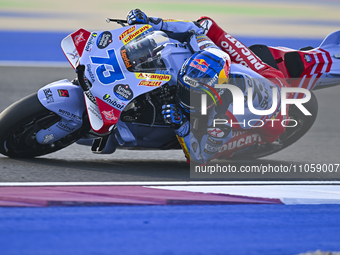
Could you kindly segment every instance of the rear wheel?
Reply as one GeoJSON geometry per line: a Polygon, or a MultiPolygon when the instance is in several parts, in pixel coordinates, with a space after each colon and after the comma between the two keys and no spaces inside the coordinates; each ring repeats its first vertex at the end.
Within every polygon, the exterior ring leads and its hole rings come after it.
{"type": "Polygon", "coordinates": [[[22,158],[28,158],[48,154],[64,148],[68,146],[83,136],[90,128],[90,126],[87,118],[85,117],[83,126],[79,129],[56,142],[52,145],[44,145],[37,142],[34,135],[41,129],[45,129],[57,122],[60,121],[61,117],[45,108],[38,99],[36,93],[34,93],[13,104],[0,114],[0,153],[9,157],[22,158]]]}
{"type": "Polygon", "coordinates": [[[292,125],[297,124],[296,127],[292,128],[286,128],[286,131],[280,137],[281,140],[283,144],[283,148],[287,147],[295,142],[303,136],[311,128],[315,121],[317,116],[318,110],[318,104],[317,99],[314,93],[312,91],[311,94],[311,98],[308,102],[304,104],[304,107],[312,114],[309,116],[307,116],[302,113],[295,105],[290,106],[289,111],[289,118],[297,121],[297,123],[290,123],[286,124],[289,126],[292,125]]]}
{"type": "Polygon", "coordinates": [[[302,137],[311,128],[315,121],[317,116],[318,108],[318,104],[317,99],[313,92],[311,92],[311,99],[303,106],[312,114],[309,116],[304,115],[294,104],[289,107],[289,119],[296,120],[291,123],[286,122],[286,126],[292,126],[297,125],[294,127],[287,127],[285,132],[280,136],[280,140],[281,144],[267,144],[246,154],[242,154],[233,156],[232,159],[240,159],[259,158],[267,156],[277,152],[289,146],[294,143],[302,137]]]}

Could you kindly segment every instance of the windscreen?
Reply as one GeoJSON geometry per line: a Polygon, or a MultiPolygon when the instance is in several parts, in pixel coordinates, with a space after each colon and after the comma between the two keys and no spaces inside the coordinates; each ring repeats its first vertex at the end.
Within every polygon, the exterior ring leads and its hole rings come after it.
{"type": "Polygon", "coordinates": [[[126,68],[131,72],[140,72],[153,73],[159,70],[167,70],[161,54],[157,52],[158,47],[170,42],[166,34],[160,31],[154,31],[145,35],[141,35],[137,37],[133,40],[121,48],[121,55],[124,61],[126,68]]]}

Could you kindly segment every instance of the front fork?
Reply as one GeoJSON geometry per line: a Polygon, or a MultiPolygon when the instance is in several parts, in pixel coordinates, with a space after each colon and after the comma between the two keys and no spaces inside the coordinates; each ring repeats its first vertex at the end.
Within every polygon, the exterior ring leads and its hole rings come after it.
{"type": "Polygon", "coordinates": [[[81,128],[83,124],[83,114],[86,109],[84,100],[83,91],[81,87],[74,84],[67,80],[60,80],[45,86],[38,91],[38,99],[44,107],[60,116],[60,120],[49,127],[45,129],[41,129],[36,135],[37,142],[41,144],[51,144],[81,128]]]}

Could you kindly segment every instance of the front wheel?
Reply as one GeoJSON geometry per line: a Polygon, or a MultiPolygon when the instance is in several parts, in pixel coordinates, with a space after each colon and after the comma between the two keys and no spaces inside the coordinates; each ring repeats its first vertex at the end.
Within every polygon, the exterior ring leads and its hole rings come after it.
{"type": "Polygon", "coordinates": [[[37,142],[35,138],[35,135],[39,130],[47,128],[59,121],[60,121],[61,117],[45,108],[39,101],[36,93],[24,98],[10,106],[0,114],[0,153],[7,156],[17,158],[29,158],[43,155],[51,153],[66,147],[73,143],[84,135],[90,128],[90,126],[87,118],[83,119],[84,123],[82,127],[51,145],[44,145],[37,142]]]}

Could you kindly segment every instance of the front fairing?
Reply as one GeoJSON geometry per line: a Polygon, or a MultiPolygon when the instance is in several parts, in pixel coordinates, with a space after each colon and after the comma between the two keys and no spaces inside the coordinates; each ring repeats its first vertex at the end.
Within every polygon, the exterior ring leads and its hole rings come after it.
{"type": "Polygon", "coordinates": [[[155,38],[157,46],[166,44],[170,41],[165,34],[159,31],[155,32],[150,25],[134,25],[136,26],[124,27],[116,30],[92,32],[87,41],[83,51],[79,60],[79,64],[85,66],[85,75],[88,82],[89,91],[85,93],[85,99],[90,120],[93,130],[99,133],[104,133],[109,131],[111,126],[115,125],[118,122],[120,114],[127,105],[137,96],[148,92],[163,85],[171,79],[170,70],[170,65],[167,61],[167,55],[171,55],[171,50],[165,50],[158,53],[163,62],[163,64],[159,70],[155,69],[145,69],[141,66],[132,70],[127,58],[126,51],[129,47],[133,47],[133,43],[140,38],[155,38]]]}

